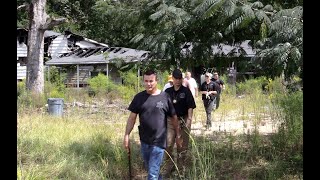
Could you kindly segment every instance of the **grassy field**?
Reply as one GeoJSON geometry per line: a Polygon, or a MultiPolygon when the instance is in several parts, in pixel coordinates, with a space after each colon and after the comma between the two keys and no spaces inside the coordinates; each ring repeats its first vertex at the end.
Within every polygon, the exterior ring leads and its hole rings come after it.
{"type": "MultiPolygon", "coordinates": [[[[190,149],[191,160],[187,168],[176,170],[170,179],[257,179],[303,179],[302,122],[302,93],[298,92],[289,96],[284,93],[263,93],[259,90],[251,90],[253,86],[249,86],[245,93],[240,93],[228,86],[221,99],[220,108],[214,112],[214,122],[220,127],[215,127],[210,131],[204,130],[205,120],[205,113],[200,96],[196,101],[195,117],[192,126],[190,149]],[[225,125],[230,122],[237,123],[241,122],[240,126],[225,125]],[[263,130],[264,127],[273,127],[271,131],[263,130]]],[[[45,107],[39,103],[35,108],[30,108],[18,100],[17,174],[19,179],[90,179],[94,180],[105,179],[128,179],[128,158],[122,144],[126,121],[129,114],[127,110],[128,102],[117,100],[110,101],[105,98],[85,98],[80,94],[71,98],[66,98],[63,117],[56,117],[48,115],[45,107]]],[[[139,137],[136,124],[130,136],[131,142],[132,172],[136,179],[144,179],[145,172],[142,168],[142,161],[140,155],[139,137]]]]}

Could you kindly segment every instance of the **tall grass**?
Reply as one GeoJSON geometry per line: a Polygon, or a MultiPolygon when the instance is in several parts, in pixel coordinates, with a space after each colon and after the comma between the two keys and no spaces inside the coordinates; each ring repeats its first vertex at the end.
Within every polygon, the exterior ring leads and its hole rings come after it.
{"type": "Polygon", "coordinates": [[[19,179],[100,179],[107,179],[105,178],[115,179],[122,177],[125,172],[126,166],[124,157],[126,157],[120,145],[119,141],[121,136],[118,132],[123,132],[123,122],[108,124],[96,121],[94,122],[76,118],[56,118],[45,115],[41,116],[35,114],[33,115],[18,118],[18,137],[17,141],[18,149],[18,160],[17,164],[19,179]]]}
{"type": "MultiPolygon", "coordinates": [[[[302,109],[303,95],[301,91],[289,93],[282,87],[280,79],[268,80],[269,92],[262,92],[261,87],[262,80],[249,80],[240,85],[241,90],[236,87],[228,86],[222,95],[220,108],[213,113],[214,122],[223,123],[230,121],[239,121],[247,122],[236,133],[225,129],[209,132],[201,131],[200,135],[191,131],[190,150],[191,160],[185,170],[181,169],[172,175],[170,179],[303,179],[303,147],[303,118],[302,109]],[[273,122],[276,132],[269,134],[262,133],[260,129],[267,120],[273,122]]],[[[128,179],[128,158],[122,144],[124,129],[129,113],[126,108],[134,94],[134,89],[124,86],[121,93],[116,87],[117,92],[112,91],[99,97],[90,97],[86,90],[81,91],[77,90],[66,89],[64,95],[66,105],[64,117],[60,118],[49,116],[44,107],[47,95],[37,98],[23,91],[18,97],[17,175],[19,179],[128,179]],[[118,94],[127,94],[127,101],[118,99],[118,94]],[[73,102],[81,102],[84,106],[78,106],[73,102]]],[[[133,174],[143,179],[145,174],[140,153],[139,136],[136,124],[130,136],[131,142],[131,155],[133,174]]],[[[193,123],[205,124],[205,113],[200,95],[196,100],[197,106],[193,123]]]]}

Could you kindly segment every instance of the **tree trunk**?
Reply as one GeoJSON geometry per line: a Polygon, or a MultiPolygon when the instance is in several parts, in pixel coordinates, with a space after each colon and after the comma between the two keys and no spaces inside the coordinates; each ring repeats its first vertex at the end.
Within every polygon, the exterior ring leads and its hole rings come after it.
{"type": "Polygon", "coordinates": [[[44,89],[44,69],[43,65],[44,59],[44,34],[45,30],[50,29],[59,24],[65,22],[66,18],[61,18],[57,20],[49,18],[45,11],[46,7],[46,0],[32,0],[29,6],[29,20],[28,43],[27,66],[26,88],[31,91],[38,94],[42,94],[44,89]]]}
{"type": "Polygon", "coordinates": [[[47,15],[45,11],[46,0],[32,0],[29,9],[29,20],[28,43],[27,66],[27,75],[26,79],[27,79],[26,85],[27,89],[33,92],[41,94],[43,93],[44,85],[43,59],[44,57],[44,31],[42,27],[46,22],[47,15]]]}

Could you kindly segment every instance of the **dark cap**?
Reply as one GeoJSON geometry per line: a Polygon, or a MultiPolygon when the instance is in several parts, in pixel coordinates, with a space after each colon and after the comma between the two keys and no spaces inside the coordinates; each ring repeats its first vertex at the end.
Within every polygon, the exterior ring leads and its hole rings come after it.
{"type": "Polygon", "coordinates": [[[180,69],[176,69],[172,72],[172,76],[177,79],[181,79],[182,77],[182,73],[180,69]]]}

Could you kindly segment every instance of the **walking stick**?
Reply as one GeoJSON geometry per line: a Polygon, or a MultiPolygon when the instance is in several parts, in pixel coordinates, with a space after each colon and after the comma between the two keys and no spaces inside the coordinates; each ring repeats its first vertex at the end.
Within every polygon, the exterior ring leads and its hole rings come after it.
{"type": "Polygon", "coordinates": [[[128,159],[129,173],[129,180],[133,179],[130,177],[132,177],[131,174],[131,154],[130,147],[128,147],[128,159]]]}

